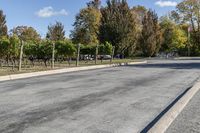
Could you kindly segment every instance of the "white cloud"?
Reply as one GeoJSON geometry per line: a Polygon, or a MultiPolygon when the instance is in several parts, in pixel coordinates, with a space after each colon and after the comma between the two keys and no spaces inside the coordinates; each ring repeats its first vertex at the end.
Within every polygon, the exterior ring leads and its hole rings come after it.
{"type": "Polygon", "coordinates": [[[177,2],[173,1],[164,1],[160,0],[156,2],[155,5],[157,5],[161,7],[167,7],[172,6],[172,7],[177,5],[177,2]]]}
{"type": "Polygon", "coordinates": [[[54,7],[48,6],[50,7],[45,7],[41,9],[37,12],[36,13],[37,16],[40,17],[45,18],[55,16],[64,15],[62,16],[67,16],[68,14],[66,10],[64,9],[63,9],[59,11],[56,11],[52,8],[54,7]]]}

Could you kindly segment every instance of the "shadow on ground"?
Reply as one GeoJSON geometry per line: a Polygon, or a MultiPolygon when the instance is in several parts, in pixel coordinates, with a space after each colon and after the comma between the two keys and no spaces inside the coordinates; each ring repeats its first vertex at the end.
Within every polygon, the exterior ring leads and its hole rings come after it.
{"type": "Polygon", "coordinates": [[[134,65],[130,65],[127,67],[132,67],[147,68],[162,68],[177,69],[200,69],[200,61],[199,63],[197,62],[191,62],[183,63],[179,63],[175,62],[177,63],[162,63],[148,64],[134,65]]]}

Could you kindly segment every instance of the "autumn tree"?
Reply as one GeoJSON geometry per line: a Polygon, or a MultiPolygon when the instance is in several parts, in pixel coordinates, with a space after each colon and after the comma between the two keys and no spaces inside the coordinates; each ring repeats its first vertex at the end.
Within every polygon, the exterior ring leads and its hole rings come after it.
{"type": "Polygon", "coordinates": [[[18,39],[19,37],[20,43],[20,49],[19,64],[19,71],[21,71],[22,60],[23,56],[24,48],[24,44],[34,44],[38,43],[41,39],[40,35],[37,32],[33,27],[23,26],[17,26],[16,28],[12,29],[12,33],[16,35],[17,35],[18,39]]]}
{"type": "Polygon", "coordinates": [[[177,6],[175,11],[172,11],[172,19],[173,17],[175,21],[180,24],[183,23],[189,23],[189,27],[192,27],[189,29],[191,29],[189,33],[191,38],[190,43],[193,56],[194,55],[200,54],[200,21],[200,1],[198,0],[185,0],[181,2],[177,5],[177,6]]]}
{"type": "Polygon", "coordinates": [[[153,56],[157,53],[158,53],[161,46],[161,31],[158,22],[158,17],[156,13],[154,11],[150,10],[145,14],[145,15],[142,22],[143,26],[141,35],[140,40],[140,46],[144,55],[149,57],[153,56]]]}
{"type": "Polygon", "coordinates": [[[73,25],[74,26],[74,30],[72,31],[71,35],[70,35],[74,43],[80,43],[86,45],[96,45],[99,43],[99,39],[98,38],[100,22],[101,18],[101,14],[99,8],[100,3],[99,0],[95,0],[88,3],[86,8],[81,9],[79,14],[76,17],[76,19],[73,25]]]}
{"type": "Polygon", "coordinates": [[[3,12],[4,11],[0,10],[0,36],[7,36],[7,28],[6,21],[6,17],[3,12]]]}
{"type": "Polygon", "coordinates": [[[161,17],[160,24],[163,34],[163,40],[162,44],[161,51],[170,52],[175,51],[183,53],[181,52],[183,51],[179,51],[186,48],[187,44],[187,34],[185,30],[184,29],[183,30],[181,25],[178,25],[172,21],[169,17],[165,16],[163,17],[161,17]]]}

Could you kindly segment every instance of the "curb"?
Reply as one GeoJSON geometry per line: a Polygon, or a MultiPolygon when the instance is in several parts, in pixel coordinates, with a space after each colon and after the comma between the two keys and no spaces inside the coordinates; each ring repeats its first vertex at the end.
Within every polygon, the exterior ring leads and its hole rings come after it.
{"type": "Polygon", "coordinates": [[[42,76],[49,75],[58,74],[72,72],[87,70],[91,70],[105,68],[112,67],[125,66],[129,65],[146,64],[147,62],[148,61],[144,61],[142,62],[138,62],[122,63],[114,64],[102,65],[88,66],[82,67],[78,67],[68,68],[62,69],[52,70],[44,71],[29,73],[17,74],[4,76],[0,76],[0,81],[6,81],[10,80],[21,79],[33,77],[42,76]]]}
{"type": "Polygon", "coordinates": [[[190,101],[193,97],[200,89],[200,81],[198,81],[193,87],[186,89],[187,90],[183,92],[177,99],[177,100],[167,112],[157,121],[154,126],[147,131],[150,133],[162,133],[166,132],[166,131],[172,123],[176,118],[182,111],[185,107],[190,101]]]}

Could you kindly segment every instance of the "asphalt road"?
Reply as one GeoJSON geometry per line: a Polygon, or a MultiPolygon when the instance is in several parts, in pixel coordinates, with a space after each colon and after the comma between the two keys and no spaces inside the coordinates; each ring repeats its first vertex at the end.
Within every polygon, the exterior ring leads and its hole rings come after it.
{"type": "Polygon", "coordinates": [[[167,133],[200,133],[200,92],[198,92],[189,103],[179,115],[171,125],[166,132],[167,133]]]}
{"type": "Polygon", "coordinates": [[[0,133],[83,133],[130,133],[139,132],[150,122],[183,91],[194,83],[199,76],[200,62],[199,60],[184,60],[180,61],[172,60],[151,60],[150,63],[143,65],[110,68],[86,71],[39,77],[4,82],[0,82],[0,133]]]}

